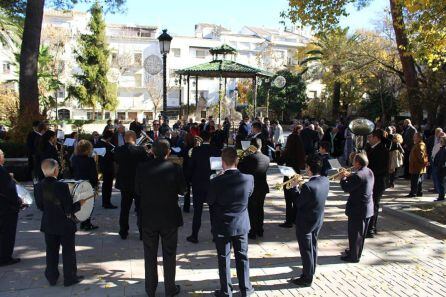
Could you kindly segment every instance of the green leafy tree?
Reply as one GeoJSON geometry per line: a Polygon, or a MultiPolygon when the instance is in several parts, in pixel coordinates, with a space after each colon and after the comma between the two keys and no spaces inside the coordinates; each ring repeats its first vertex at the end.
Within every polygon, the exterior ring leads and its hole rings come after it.
{"type": "Polygon", "coordinates": [[[9,15],[4,9],[0,8],[0,43],[3,45],[14,49],[15,47],[20,45],[22,33],[22,26],[23,28],[22,19],[9,15]]]}
{"type": "MultiPolygon", "coordinates": [[[[285,121],[288,122],[295,116],[301,113],[302,109],[306,106],[306,102],[307,98],[306,93],[306,84],[301,75],[293,73],[287,70],[277,71],[277,75],[271,79],[274,80],[278,76],[283,76],[286,80],[286,84],[284,88],[278,88],[272,85],[270,91],[270,109],[272,110],[285,121]]],[[[267,87],[263,84],[262,84],[261,88],[267,87]]]]}
{"type": "Polygon", "coordinates": [[[116,85],[110,83],[107,78],[107,74],[109,70],[109,51],[107,47],[105,31],[106,27],[104,22],[102,8],[98,3],[95,3],[90,10],[91,14],[91,19],[88,25],[90,32],[87,34],[81,34],[79,42],[80,48],[76,53],[76,60],[82,72],[74,76],[79,84],[68,87],[69,96],[77,99],[81,104],[92,108],[94,113],[97,105],[101,107],[102,113],[102,118],[105,110],[113,110],[117,107],[116,89],[116,85]]]}

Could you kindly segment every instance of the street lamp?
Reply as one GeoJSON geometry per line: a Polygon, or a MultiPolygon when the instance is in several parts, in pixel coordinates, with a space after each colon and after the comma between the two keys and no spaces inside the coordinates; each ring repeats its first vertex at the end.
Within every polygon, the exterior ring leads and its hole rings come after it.
{"type": "Polygon", "coordinates": [[[166,62],[167,58],[167,55],[170,51],[170,45],[173,38],[167,33],[167,29],[164,29],[162,34],[158,37],[160,49],[160,52],[163,57],[163,113],[165,114],[167,110],[167,87],[166,83],[167,79],[167,66],[166,62]]]}

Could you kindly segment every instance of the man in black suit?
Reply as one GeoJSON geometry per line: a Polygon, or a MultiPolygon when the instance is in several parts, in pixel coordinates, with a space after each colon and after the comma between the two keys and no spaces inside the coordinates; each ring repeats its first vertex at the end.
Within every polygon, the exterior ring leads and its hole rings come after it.
{"type": "Polygon", "coordinates": [[[309,124],[301,131],[300,135],[304,144],[304,147],[306,155],[311,155],[315,153],[318,146],[319,139],[319,135],[317,131],[316,132],[313,124],[309,124]]]}
{"type": "Polygon", "coordinates": [[[250,175],[242,174],[237,168],[237,153],[235,149],[228,147],[223,150],[222,155],[222,162],[224,173],[216,177],[212,180],[208,196],[208,202],[210,207],[211,217],[211,226],[217,250],[220,282],[220,289],[215,291],[214,296],[232,296],[232,290],[233,288],[231,280],[230,264],[231,244],[234,248],[235,258],[240,291],[242,296],[250,296],[254,291],[249,278],[248,239],[247,235],[250,229],[250,225],[248,211],[248,201],[254,190],[254,178],[250,175]]]}
{"type": "Polygon", "coordinates": [[[319,152],[318,154],[322,160],[322,168],[320,174],[320,175],[324,176],[328,176],[328,171],[333,168],[332,167],[329,161],[330,157],[329,153],[330,149],[330,145],[329,142],[325,141],[321,141],[319,145],[319,152]]]}
{"type": "Polygon", "coordinates": [[[147,133],[148,137],[151,138],[152,141],[157,141],[161,136],[159,131],[160,125],[159,121],[158,120],[154,120],[152,123],[152,130],[147,133]]]}
{"type": "Polygon", "coordinates": [[[126,144],[115,149],[114,154],[114,159],[118,166],[116,182],[115,187],[121,191],[121,205],[119,222],[120,228],[119,233],[122,239],[126,239],[128,237],[129,223],[129,213],[134,199],[135,201],[135,207],[137,211],[137,223],[141,238],[141,233],[139,209],[139,201],[138,197],[135,193],[135,180],[136,170],[139,164],[148,160],[149,156],[147,150],[142,146],[136,146],[136,133],[131,130],[125,132],[125,140],[126,144]]]}
{"type": "Polygon", "coordinates": [[[203,140],[203,145],[193,148],[191,157],[189,161],[189,166],[188,175],[192,185],[193,197],[193,206],[194,210],[192,228],[192,234],[187,239],[189,242],[198,243],[198,235],[201,224],[202,210],[203,212],[203,205],[206,200],[210,184],[211,169],[210,166],[210,157],[217,157],[221,154],[219,150],[209,143],[210,137],[209,133],[203,131],[200,136],[203,140]]]}
{"type": "Polygon", "coordinates": [[[317,263],[317,243],[319,232],[323,223],[325,203],[328,196],[330,183],[327,177],[320,175],[323,164],[322,158],[317,155],[311,155],[307,158],[306,165],[306,170],[307,174],[310,178],[308,182],[304,183],[297,198],[296,209],[296,235],[298,242],[303,267],[301,277],[291,280],[292,283],[302,287],[307,287],[311,286],[317,263]]]}
{"type": "Polygon", "coordinates": [[[368,167],[368,159],[366,155],[361,153],[356,155],[353,161],[353,165],[357,172],[353,174],[346,172],[341,173],[341,187],[344,191],[349,193],[349,196],[346,207],[346,214],[348,217],[348,228],[349,248],[340,259],[347,262],[358,263],[361,256],[370,219],[373,215],[373,198],[372,200],[374,181],[374,177],[373,173],[368,167]]]}
{"type": "Polygon", "coordinates": [[[134,132],[136,133],[136,137],[139,138],[143,129],[143,127],[141,123],[140,124],[136,118],[130,123],[129,130],[135,131],[134,132]]]}
{"type": "Polygon", "coordinates": [[[106,209],[116,209],[117,207],[111,203],[111,197],[114,177],[115,173],[113,152],[115,147],[111,142],[114,135],[111,130],[105,130],[103,136],[97,144],[96,148],[105,148],[106,152],[104,156],[99,156],[98,160],[99,166],[100,172],[101,170],[103,180],[102,185],[102,207],[106,209]]]}
{"type": "Polygon", "coordinates": [[[410,153],[414,144],[413,138],[415,133],[417,132],[417,129],[411,124],[411,120],[409,119],[405,119],[403,123],[403,126],[404,130],[402,135],[403,139],[404,159],[403,158],[404,173],[402,177],[406,179],[410,179],[409,168],[409,159],[410,153]]]}
{"type": "Polygon", "coordinates": [[[262,237],[264,232],[263,226],[264,216],[264,205],[266,194],[269,193],[269,188],[267,182],[267,172],[270,161],[268,157],[261,153],[262,144],[261,139],[257,138],[251,141],[251,145],[254,145],[258,151],[245,157],[239,162],[238,169],[243,173],[252,175],[254,178],[254,191],[249,199],[248,210],[251,225],[251,229],[248,235],[249,239],[254,239],[258,236],[262,237]]]}
{"type": "Polygon", "coordinates": [[[45,178],[35,186],[35,199],[37,207],[43,212],[41,224],[41,231],[45,233],[46,253],[46,260],[47,266],[45,271],[45,275],[51,286],[56,285],[59,275],[58,267],[60,246],[62,246],[63,269],[64,275],[64,286],[70,286],[80,282],[84,278],[77,275],[77,269],[75,247],[75,240],[76,224],[73,218],[73,214],[78,211],[85,201],[73,203],[68,184],[58,181],[59,167],[57,161],[52,159],[45,159],[40,166],[45,176],[45,178]]]}
{"type": "Polygon", "coordinates": [[[254,122],[252,125],[252,133],[249,137],[248,139],[252,141],[252,140],[256,139],[260,139],[262,147],[261,146],[261,151],[264,155],[268,156],[268,151],[267,140],[262,132],[262,124],[259,122],[254,122]]]}
{"type": "Polygon", "coordinates": [[[384,192],[385,191],[389,165],[389,150],[385,146],[383,141],[384,139],[384,131],[380,129],[376,129],[368,138],[370,145],[366,151],[369,162],[368,168],[373,171],[374,177],[373,198],[374,210],[374,214],[370,221],[367,234],[367,238],[373,238],[377,231],[377,223],[379,211],[380,200],[384,192]]]}
{"type": "Polygon", "coordinates": [[[141,201],[140,206],[144,247],[145,267],[145,286],[148,296],[155,296],[156,288],[158,283],[157,264],[157,256],[159,237],[161,237],[163,258],[165,292],[166,296],[172,296],[177,295],[180,291],[180,286],[175,285],[176,253],[178,234],[178,227],[183,225],[182,213],[178,203],[178,195],[184,193],[185,189],[185,183],[182,170],[180,166],[166,160],[170,153],[170,148],[169,144],[165,139],[154,143],[152,150],[155,158],[139,165],[136,172],[135,183],[135,193],[139,196],[141,201]]]}
{"type": "Polygon", "coordinates": [[[2,150],[0,150],[0,266],[12,265],[19,262],[20,258],[13,258],[12,256],[14,248],[16,235],[18,217],[18,213],[22,204],[22,200],[18,196],[15,183],[11,176],[4,167],[5,158],[2,150]]]}

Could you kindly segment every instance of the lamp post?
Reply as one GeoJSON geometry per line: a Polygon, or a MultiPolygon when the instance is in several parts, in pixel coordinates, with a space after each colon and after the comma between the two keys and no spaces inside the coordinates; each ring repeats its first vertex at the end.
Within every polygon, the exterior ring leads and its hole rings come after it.
{"type": "Polygon", "coordinates": [[[163,113],[165,114],[167,110],[167,87],[166,83],[167,79],[167,55],[170,51],[170,45],[173,38],[167,33],[167,29],[164,29],[162,34],[158,37],[160,49],[160,52],[163,57],[163,113]]]}

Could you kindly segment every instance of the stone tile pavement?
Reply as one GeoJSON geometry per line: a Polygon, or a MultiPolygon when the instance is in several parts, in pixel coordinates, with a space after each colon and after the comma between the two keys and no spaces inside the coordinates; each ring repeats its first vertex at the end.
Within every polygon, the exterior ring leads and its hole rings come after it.
{"type": "MultiPolygon", "coordinates": [[[[276,226],[283,221],[285,204],[282,193],[274,190],[267,196],[264,238],[250,242],[249,251],[251,270],[251,278],[258,296],[446,296],[444,281],[446,274],[446,251],[445,238],[384,214],[379,223],[379,236],[373,239],[367,239],[363,256],[360,264],[346,264],[339,260],[340,253],[347,245],[347,228],[344,210],[346,195],[341,192],[337,183],[333,183],[326,209],[325,222],[319,239],[319,257],[316,278],[311,288],[297,289],[286,281],[300,274],[301,264],[298,248],[293,229],[283,229],[276,226]]],[[[144,266],[142,242],[138,239],[135,216],[131,216],[131,233],[128,240],[122,241],[117,233],[119,210],[105,210],[99,207],[94,210],[94,223],[101,227],[94,232],[77,232],[76,247],[79,273],[87,278],[78,285],[68,288],[63,287],[61,279],[56,287],[49,287],[43,273],[45,265],[45,249],[43,236],[39,231],[41,213],[33,207],[20,213],[15,256],[22,258],[22,262],[14,266],[0,268],[0,297],[51,296],[59,297],[84,296],[145,296],[144,285],[144,266]]],[[[185,240],[191,229],[192,213],[184,215],[185,226],[180,229],[177,262],[177,282],[182,288],[181,296],[209,296],[218,286],[217,260],[210,234],[208,211],[204,211],[200,244],[194,245],[185,240]]],[[[387,192],[383,203],[410,203],[420,200],[433,200],[433,196],[411,199],[399,197],[407,193],[407,182],[399,180],[397,188],[387,192]]],[[[276,169],[272,168],[268,179],[271,185],[281,180],[276,169]]],[[[159,296],[164,296],[162,277],[162,266],[159,266],[160,283],[158,289],[159,296]]],[[[118,205],[120,200],[119,192],[113,192],[113,202],[118,205]]],[[[234,268],[232,281],[237,282],[234,268]]]]}

